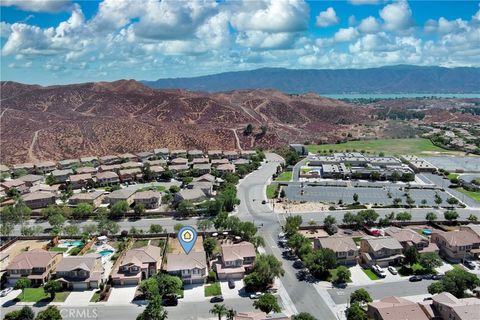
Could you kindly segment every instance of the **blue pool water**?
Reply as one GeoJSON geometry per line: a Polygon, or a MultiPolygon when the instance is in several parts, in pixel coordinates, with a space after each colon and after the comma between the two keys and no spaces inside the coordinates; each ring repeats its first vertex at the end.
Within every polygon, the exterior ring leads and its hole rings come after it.
{"type": "Polygon", "coordinates": [[[84,245],[83,241],[79,240],[74,240],[76,241],[65,241],[63,244],[70,247],[71,246],[80,247],[84,245]]]}
{"type": "Polygon", "coordinates": [[[423,233],[426,235],[431,235],[432,231],[429,229],[423,229],[423,233]]]}
{"type": "Polygon", "coordinates": [[[115,251],[109,250],[103,250],[97,253],[100,254],[102,256],[106,256],[111,254],[115,251]]]}

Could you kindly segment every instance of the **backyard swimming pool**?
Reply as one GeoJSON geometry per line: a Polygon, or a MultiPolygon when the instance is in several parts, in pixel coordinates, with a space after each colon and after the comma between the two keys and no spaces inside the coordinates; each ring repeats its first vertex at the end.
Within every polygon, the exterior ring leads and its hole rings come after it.
{"type": "Polygon", "coordinates": [[[97,253],[100,254],[102,256],[107,256],[113,253],[115,251],[111,250],[103,250],[97,253]]]}

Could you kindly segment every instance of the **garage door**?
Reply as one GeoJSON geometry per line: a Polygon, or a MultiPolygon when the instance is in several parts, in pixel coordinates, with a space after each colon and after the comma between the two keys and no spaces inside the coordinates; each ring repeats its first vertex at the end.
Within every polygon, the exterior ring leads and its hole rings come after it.
{"type": "Polygon", "coordinates": [[[83,290],[88,289],[88,284],[84,282],[79,282],[77,283],[73,283],[73,290],[83,290]]]}
{"type": "Polygon", "coordinates": [[[137,285],[139,283],[138,279],[125,279],[124,281],[124,285],[137,285]]]}

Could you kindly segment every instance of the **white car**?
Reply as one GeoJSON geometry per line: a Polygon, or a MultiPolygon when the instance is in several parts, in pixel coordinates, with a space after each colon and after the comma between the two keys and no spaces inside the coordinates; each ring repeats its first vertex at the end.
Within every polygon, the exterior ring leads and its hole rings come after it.
{"type": "Polygon", "coordinates": [[[250,294],[250,299],[259,299],[263,294],[260,292],[255,292],[257,293],[250,294]]]}
{"type": "Polygon", "coordinates": [[[4,297],[10,293],[13,289],[14,288],[10,287],[5,289],[1,291],[0,292],[0,296],[3,297],[4,297]]]}
{"type": "Polygon", "coordinates": [[[388,269],[388,270],[391,274],[396,275],[398,274],[398,272],[393,266],[389,266],[388,269]]]}

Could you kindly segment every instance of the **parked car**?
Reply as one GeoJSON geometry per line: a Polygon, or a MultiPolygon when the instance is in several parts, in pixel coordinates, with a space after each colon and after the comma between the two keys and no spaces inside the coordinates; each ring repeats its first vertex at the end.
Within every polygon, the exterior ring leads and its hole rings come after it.
{"type": "Polygon", "coordinates": [[[177,306],[178,304],[178,297],[175,295],[167,295],[163,300],[163,305],[166,306],[177,306]]]}
{"type": "Polygon", "coordinates": [[[433,275],[432,278],[432,280],[439,280],[443,278],[445,276],[441,274],[436,274],[438,275],[433,275]]]}
{"type": "Polygon", "coordinates": [[[250,294],[250,299],[259,299],[263,294],[261,292],[258,292],[250,294]]]}
{"type": "Polygon", "coordinates": [[[304,262],[303,264],[302,260],[298,259],[293,263],[293,267],[297,269],[300,269],[304,268],[304,262]]]}
{"type": "Polygon", "coordinates": [[[212,303],[214,303],[223,302],[224,300],[223,296],[215,296],[211,298],[210,301],[212,303]]]}
{"type": "Polygon", "coordinates": [[[228,283],[228,287],[231,289],[235,288],[235,282],[233,280],[229,280],[228,283]]]}
{"type": "Polygon", "coordinates": [[[284,239],[285,237],[285,233],[281,232],[283,233],[279,233],[278,236],[279,239],[284,239]]]}
{"type": "Polygon", "coordinates": [[[1,291],[0,292],[0,297],[4,297],[10,293],[13,289],[12,287],[9,287],[1,291]]]}
{"type": "Polygon", "coordinates": [[[262,202],[262,204],[266,204],[266,200],[262,200],[261,204],[262,202]]]}
{"type": "Polygon", "coordinates": [[[398,271],[392,266],[390,266],[387,268],[389,272],[393,275],[397,275],[398,273],[398,271]]]}
{"type": "Polygon", "coordinates": [[[468,268],[472,270],[474,270],[476,266],[474,262],[469,260],[464,259],[463,264],[468,268]]]}
{"type": "Polygon", "coordinates": [[[385,272],[382,268],[377,265],[373,265],[372,267],[372,271],[378,276],[381,278],[385,278],[386,277],[386,273],[385,272]]]}
{"type": "Polygon", "coordinates": [[[431,274],[426,274],[421,277],[426,280],[430,280],[434,278],[432,277],[435,275],[431,274]]]}
{"type": "Polygon", "coordinates": [[[415,282],[422,281],[423,277],[422,279],[422,276],[415,275],[417,276],[413,276],[409,278],[410,283],[411,282],[415,282]]]}

